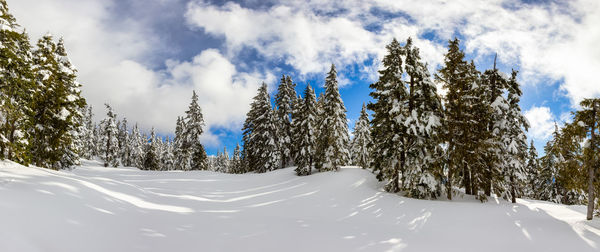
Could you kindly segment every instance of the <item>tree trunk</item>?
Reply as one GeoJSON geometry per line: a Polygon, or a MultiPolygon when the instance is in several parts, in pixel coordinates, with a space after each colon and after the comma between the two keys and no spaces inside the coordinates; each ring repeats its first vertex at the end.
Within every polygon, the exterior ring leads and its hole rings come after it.
{"type": "Polygon", "coordinates": [[[591,137],[591,152],[592,154],[588,166],[588,199],[587,216],[587,220],[593,220],[594,202],[595,197],[594,192],[594,187],[595,167],[596,163],[594,159],[595,151],[595,139],[596,117],[596,110],[597,102],[592,102],[592,114],[591,137]]]}
{"type": "Polygon", "coordinates": [[[467,164],[463,164],[463,185],[465,189],[465,193],[468,195],[472,195],[472,189],[470,175],[469,169],[467,164]]]}
{"type": "Polygon", "coordinates": [[[514,175],[512,175],[510,176],[511,194],[511,201],[512,203],[516,203],[516,195],[515,180],[514,175]]]}
{"type": "Polygon", "coordinates": [[[397,189],[404,188],[405,176],[404,176],[406,157],[406,153],[407,152],[403,151],[401,153],[400,167],[399,171],[400,171],[402,175],[400,187],[397,189]]]}
{"type": "Polygon", "coordinates": [[[448,155],[447,153],[448,162],[447,160],[448,174],[446,183],[447,191],[447,198],[448,200],[452,200],[452,184],[453,168],[453,164],[452,160],[450,156],[450,151],[451,151],[453,147],[452,140],[449,144],[448,149],[448,155]]]}

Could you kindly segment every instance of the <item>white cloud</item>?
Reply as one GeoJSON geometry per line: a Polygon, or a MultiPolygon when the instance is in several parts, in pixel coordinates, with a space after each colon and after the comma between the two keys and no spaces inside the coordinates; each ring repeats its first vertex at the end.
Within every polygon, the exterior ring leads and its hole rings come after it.
{"type": "MultiPolygon", "coordinates": [[[[240,130],[251,100],[261,82],[274,83],[275,77],[268,73],[239,73],[235,66],[217,50],[211,49],[202,51],[190,61],[178,62],[167,59],[165,70],[153,70],[143,63],[148,56],[169,45],[162,45],[158,35],[153,33],[144,23],[129,19],[110,24],[115,14],[110,12],[117,2],[110,0],[50,0],[46,1],[24,0],[9,0],[9,5],[19,24],[25,27],[34,41],[49,30],[58,37],[64,37],[69,55],[79,70],[78,78],[83,84],[83,95],[94,108],[96,120],[104,117],[105,113],[103,104],[107,102],[113,106],[120,117],[127,117],[130,124],[137,121],[143,129],[148,130],[153,126],[161,133],[173,133],[177,116],[183,115],[190,101],[193,89],[197,91],[208,129],[217,127],[235,131],[240,130]]],[[[203,135],[203,142],[209,146],[219,146],[219,137],[208,131],[203,135]]]]}
{"type": "Polygon", "coordinates": [[[466,47],[468,52],[476,52],[478,56],[498,52],[501,61],[520,69],[523,74],[522,79],[529,84],[538,84],[540,77],[544,76],[556,81],[563,81],[560,88],[565,91],[575,108],[578,102],[587,97],[596,97],[600,95],[600,86],[595,79],[594,73],[600,68],[600,47],[596,46],[600,38],[600,30],[596,28],[600,20],[600,2],[595,0],[581,0],[557,2],[550,1],[543,4],[525,4],[519,1],[511,0],[478,1],[474,0],[441,1],[411,1],[407,0],[389,1],[379,0],[378,5],[386,9],[407,13],[420,29],[433,30],[440,38],[449,39],[458,31],[466,38],[466,47]],[[520,67],[515,64],[520,62],[520,67]]]}
{"type": "MultiPolygon", "coordinates": [[[[459,33],[466,38],[466,50],[475,54],[477,59],[498,52],[500,61],[521,71],[521,79],[527,84],[539,84],[540,80],[562,81],[561,88],[575,106],[582,98],[600,95],[600,88],[594,74],[600,67],[600,47],[596,46],[600,38],[600,29],[596,28],[600,20],[600,2],[595,0],[553,1],[537,4],[527,4],[514,0],[494,0],[490,1],[470,0],[442,1],[385,0],[369,1],[282,1],[274,3],[272,7],[252,10],[231,2],[218,6],[197,0],[188,6],[187,18],[189,23],[213,35],[225,38],[230,55],[250,47],[272,60],[282,60],[291,65],[302,73],[325,72],[330,62],[343,65],[354,62],[361,62],[369,57],[382,58],[384,47],[394,36],[403,41],[408,36],[415,37],[433,33],[437,42],[421,39],[416,40],[416,45],[421,48],[423,58],[430,63],[430,71],[442,62],[447,40],[459,33]],[[371,13],[374,8],[383,11],[371,13]]],[[[375,67],[363,67],[364,74],[372,79],[376,77],[375,67]]]]}
{"type": "MultiPolygon", "coordinates": [[[[200,1],[195,1],[188,5],[187,20],[192,26],[202,28],[209,34],[225,38],[230,57],[247,48],[256,49],[259,54],[271,60],[281,60],[297,69],[301,74],[316,73],[323,73],[328,71],[331,63],[335,63],[340,68],[348,64],[359,63],[373,58],[380,59],[385,52],[385,45],[389,43],[393,37],[403,40],[410,36],[414,38],[415,44],[420,47],[424,58],[434,66],[443,61],[443,53],[446,49],[427,40],[418,39],[419,31],[414,27],[409,25],[403,20],[394,20],[390,22],[386,22],[380,32],[371,32],[365,28],[365,19],[356,19],[354,15],[349,13],[348,16],[330,16],[317,14],[315,7],[327,10],[336,10],[341,6],[333,7],[326,3],[305,3],[301,1],[275,5],[268,9],[255,10],[243,7],[236,3],[229,2],[221,6],[216,6],[200,1]]],[[[358,5],[351,5],[353,11],[358,5]]]]}
{"type": "MultiPolygon", "coordinates": [[[[133,61],[124,61],[120,64],[97,72],[95,78],[103,78],[106,84],[102,86],[92,86],[87,89],[98,97],[106,97],[115,108],[117,112],[128,117],[129,121],[144,122],[145,127],[154,126],[161,132],[173,132],[177,116],[183,116],[190,102],[193,89],[197,92],[206,123],[208,129],[217,127],[235,131],[240,130],[250,103],[262,81],[274,82],[275,78],[272,74],[248,73],[239,73],[233,64],[216,50],[208,49],[196,56],[189,62],[168,61],[166,70],[160,73],[154,72],[133,61]]],[[[219,144],[218,137],[207,131],[203,137],[203,142],[211,147],[219,144]]],[[[99,107],[103,101],[99,100],[95,106],[99,107]]]]}
{"type": "Polygon", "coordinates": [[[524,114],[530,124],[530,128],[528,134],[532,139],[539,140],[535,142],[542,142],[548,139],[551,135],[554,130],[554,124],[555,120],[553,115],[550,110],[550,108],[542,106],[540,107],[533,106],[528,110],[524,114]]]}

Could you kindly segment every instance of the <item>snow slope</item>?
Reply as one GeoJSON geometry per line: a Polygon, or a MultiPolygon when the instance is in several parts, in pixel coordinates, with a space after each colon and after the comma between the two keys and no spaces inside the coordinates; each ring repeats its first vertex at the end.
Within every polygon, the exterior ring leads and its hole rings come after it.
{"type": "Polygon", "coordinates": [[[26,168],[10,162],[0,162],[0,251],[440,251],[600,251],[600,221],[585,222],[584,206],[564,206],[538,201],[520,200],[514,205],[501,200],[482,203],[467,199],[449,202],[443,201],[414,200],[383,192],[381,184],[367,171],[356,168],[345,168],[338,172],[324,173],[298,178],[290,168],[264,174],[229,175],[210,172],[151,172],[128,168],[104,168],[98,163],[90,162],[72,171],[54,171],[36,168],[26,168]]]}

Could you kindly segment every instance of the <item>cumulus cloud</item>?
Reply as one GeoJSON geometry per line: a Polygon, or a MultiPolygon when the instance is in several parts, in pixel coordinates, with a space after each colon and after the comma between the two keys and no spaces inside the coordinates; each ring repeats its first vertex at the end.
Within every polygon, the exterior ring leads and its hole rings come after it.
{"type": "Polygon", "coordinates": [[[149,130],[153,125],[160,134],[173,133],[177,116],[183,115],[189,104],[193,89],[197,92],[204,115],[208,130],[203,136],[203,142],[211,147],[219,145],[219,137],[209,130],[215,128],[238,131],[249,107],[249,103],[262,82],[275,83],[273,74],[258,72],[238,72],[235,66],[216,49],[208,49],[201,52],[189,61],[179,61],[169,60],[165,62],[166,68],[161,70],[151,69],[143,59],[168,45],[160,44],[159,36],[139,22],[132,20],[124,20],[115,24],[108,22],[115,15],[109,11],[115,8],[117,3],[109,0],[92,0],[86,1],[66,0],[35,1],[31,0],[9,0],[9,6],[21,25],[26,28],[34,40],[49,31],[65,38],[70,57],[79,70],[78,78],[84,85],[82,91],[88,102],[93,106],[96,120],[103,118],[105,113],[103,104],[108,103],[112,105],[120,117],[126,117],[130,123],[137,121],[144,130],[149,130]]]}
{"type": "MultiPolygon", "coordinates": [[[[206,33],[225,38],[229,55],[233,55],[247,48],[253,49],[263,56],[271,60],[282,60],[287,64],[293,67],[302,74],[327,72],[331,62],[342,66],[358,63],[365,61],[369,64],[373,63],[370,59],[381,59],[385,51],[385,45],[389,43],[393,37],[403,40],[410,36],[415,39],[415,44],[421,48],[422,57],[435,66],[443,60],[442,54],[446,49],[441,45],[435,44],[428,40],[420,39],[419,30],[409,24],[404,20],[397,19],[384,23],[382,30],[374,32],[369,30],[365,27],[375,22],[368,22],[364,19],[355,18],[355,14],[347,13],[343,16],[329,15],[318,13],[319,9],[334,11],[342,5],[335,7],[325,3],[286,2],[281,4],[276,4],[267,9],[256,9],[244,8],[239,3],[228,2],[221,6],[214,5],[201,1],[194,1],[189,4],[186,16],[189,23],[194,27],[202,28],[206,33]]],[[[349,10],[357,10],[357,5],[351,5],[349,10]]]]}
{"type": "Polygon", "coordinates": [[[575,108],[583,98],[600,96],[600,86],[593,75],[600,67],[600,47],[596,46],[600,38],[600,30],[596,28],[600,20],[600,2],[594,0],[550,1],[539,4],[527,4],[520,1],[508,0],[480,1],[472,0],[442,1],[410,1],[406,0],[392,1],[381,0],[376,3],[381,7],[393,11],[405,13],[415,20],[415,25],[421,29],[430,30],[442,38],[448,39],[458,33],[464,36],[467,50],[479,56],[499,52],[499,59],[503,62],[511,64],[518,62],[525,82],[529,84],[539,84],[540,77],[548,77],[552,80],[562,82],[560,87],[566,94],[575,108]]]}
{"type": "Polygon", "coordinates": [[[554,130],[554,126],[555,120],[554,115],[551,113],[550,108],[542,106],[540,107],[533,106],[528,110],[524,114],[530,124],[530,128],[528,132],[529,137],[539,141],[540,142],[547,140],[551,135],[554,130]]]}
{"type": "MultiPolygon", "coordinates": [[[[239,73],[233,64],[215,49],[207,49],[189,61],[180,62],[171,60],[167,62],[167,69],[160,72],[154,72],[134,61],[125,61],[113,67],[96,72],[94,78],[103,78],[106,84],[102,86],[91,86],[87,89],[99,97],[105,97],[115,108],[117,112],[127,116],[129,121],[144,122],[146,127],[153,125],[160,131],[166,133],[173,131],[177,116],[182,116],[190,102],[191,95],[193,90],[197,92],[208,130],[216,127],[236,131],[240,129],[252,98],[256,93],[259,86],[263,81],[274,82],[275,78],[272,74],[250,73],[239,73]]],[[[203,142],[211,147],[219,144],[218,138],[209,131],[203,137],[203,142]]]]}
{"type": "MultiPolygon", "coordinates": [[[[189,4],[186,16],[189,23],[213,35],[225,38],[230,54],[248,48],[256,49],[261,55],[273,60],[281,59],[302,73],[325,72],[330,61],[342,65],[372,58],[381,59],[385,45],[394,37],[402,40],[409,36],[417,38],[416,45],[420,47],[424,58],[434,70],[443,60],[446,41],[458,35],[464,38],[467,52],[473,53],[477,60],[499,51],[499,61],[522,71],[521,79],[527,84],[542,84],[539,80],[561,81],[560,89],[564,91],[574,107],[582,98],[600,95],[600,88],[593,74],[600,66],[600,47],[596,46],[600,38],[600,30],[596,27],[600,20],[600,2],[594,0],[550,1],[538,4],[530,4],[514,0],[496,0],[490,1],[468,0],[444,1],[381,0],[373,1],[270,1],[267,8],[250,9],[233,2],[217,5],[198,0],[189,4]]],[[[372,79],[376,77],[376,67],[363,67],[363,74],[372,79]]]]}

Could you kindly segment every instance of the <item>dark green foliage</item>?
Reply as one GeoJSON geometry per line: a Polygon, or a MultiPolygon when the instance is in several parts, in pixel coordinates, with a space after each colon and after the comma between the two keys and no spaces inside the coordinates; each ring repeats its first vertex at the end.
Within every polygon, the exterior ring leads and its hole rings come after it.
{"type": "Polygon", "coordinates": [[[292,122],[293,102],[296,96],[295,87],[290,76],[282,76],[275,99],[275,104],[277,108],[276,116],[278,137],[277,135],[278,142],[278,146],[281,156],[281,167],[286,167],[292,160],[292,122]]]}
{"type": "Polygon", "coordinates": [[[401,188],[399,183],[400,175],[404,170],[405,158],[405,153],[402,148],[404,145],[403,136],[406,131],[406,127],[402,123],[406,118],[408,108],[402,101],[406,101],[408,94],[405,84],[401,78],[404,72],[403,67],[403,49],[395,38],[390,44],[386,46],[387,52],[383,60],[383,69],[379,71],[379,80],[369,86],[374,90],[369,95],[375,100],[366,107],[373,112],[372,127],[372,138],[374,143],[372,156],[373,160],[372,167],[378,179],[387,181],[386,190],[390,192],[399,192],[401,188]]]}
{"type": "Polygon", "coordinates": [[[354,137],[351,144],[352,164],[357,165],[365,169],[370,167],[371,159],[371,150],[370,148],[372,144],[371,133],[368,116],[365,104],[363,104],[358,121],[356,122],[353,133],[354,137]]]}
{"type": "Polygon", "coordinates": [[[4,159],[6,158],[24,164],[28,164],[31,157],[27,147],[28,135],[28,129],[33,125],[30,119],[32,113],[28,107],[32,100],[32,95],[35,85],[35,74],[32,68],[32,61],[31,48],[28,36],[23,32],[19,32],[20,28],[15,19],[8,11],[7,3],[3,0],[0,0],[0,103],[0,158],[4,159]]]}
{"type": "Polygon", "coordinates": [[[316,119],[317,115],[316,106],[316,95],[310,85],[307,86],[303,94],[305,98],[301,100],[302,102],[296,118],[293,119],[298,121],[297,122],[295,130],[297,131],[295,141],[298,145],[298,152],[295,161],[297,167],[295,171],[299,175],[311,175],[316,148],[316,135],[317,123],[316,119]]]}
{"type": "Polygon", "coordinates": [[[340,95],[337,79],[337,72],[333,63],[325,81],[325,91],[323,103],[322,120],[319,124],[320,125],[318,141],[321,141],[318,145],[317,154],[321,156],[318,160],[319,164],[316,166],[323,171],[339,170],[341,166],[349,164],[350,160],[350,155],[348,150],[349,142],[348,126],[346,116],[346,110],[340,95]]]}
{"type": "Polygon", "coordinates": [[[77,141],[77,130],[83,118],[81,112],[86,103],[80,96],[80,85],[76,81],[75,70],[68,59],[61,39],[58,44],[54,43],[52,36],[47,35],[38,41],[38,48],[34,53],[37,87],[34,94],[31,108],[32,116],[32,125],[30,145],[34,163],[41,167],[47,167],[55,169],[66,168],[78,163],[78,151],[74,142],[77,141]]]}
{"type": "Polygon", "coordinates": [[[143,165],[143,170],[159,170],[160,166],[157,147],[158,143],[154,132],[154,129],[152,129],[151,136],[148,143],[146,143],[145,147],[145,151],[143,165]]]}
{"type": "Polygon", "coordinates": [[[258,94],[254,97],[243,128],[243,140],[244,152],[243,156],[245,165],[247,165],[247,170],[260,173],[274,170],[280,167],[280,156],[277,141],[277,131],[275,113],[272,109],[266,84],[264,82],[259,89],[258,94]]]}

